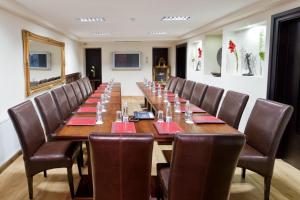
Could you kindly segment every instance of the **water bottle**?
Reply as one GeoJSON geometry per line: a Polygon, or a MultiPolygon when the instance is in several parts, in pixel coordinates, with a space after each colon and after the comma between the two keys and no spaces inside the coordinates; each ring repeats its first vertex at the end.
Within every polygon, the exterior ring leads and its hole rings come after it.
{"type": "Polygon", "coordinates": [[[96,112],[96,124],[103,124],[102,111],[102,106],[100,102],[97,103],[96,112]]]}
{"type": "Polygon", "coordinates": [[[128,119],[128,103],[126,102],[125,101],[123,107],[122,111],[123,121],[127,121],[125,120],[128,119]]]}
{"type": "Polygon", "coordinates": [[[175,101],[174,105],[174,109],[175,113],[181,113],[181,109],[180,102],[179,101],[175,101]]]}
{"type": "Polygon", "coordinates": [[[189,124],[193,124],[192,116],[192,112],[191,108],[190,103],[189,101],[186,101],[185,110],[185,122],[189,124]]]}
{"type": "Polygon", "coordinates": [[[153,80],[152,85],[152,93],[155,93],[156,92],[155,83],[153,80]]]}
{"type": "Polygon", "coordinates": [[[179,102],[179,98],[178,93],[175,93],[174,102],[176,102],[174,103],[179,102]]]}
{"type": "Polygon", "coordinates": [[[161,92],[161,87],[159,83],[158,88],[158,92],[157,93],[158,97],[162,97],[161,92]]]}
{"type": "Polygon", "coordinates": [[[172,115],[170,103],[169,101],[166,105],[166,122],[168,122],[168,123],[172,121],[172,115]]]}

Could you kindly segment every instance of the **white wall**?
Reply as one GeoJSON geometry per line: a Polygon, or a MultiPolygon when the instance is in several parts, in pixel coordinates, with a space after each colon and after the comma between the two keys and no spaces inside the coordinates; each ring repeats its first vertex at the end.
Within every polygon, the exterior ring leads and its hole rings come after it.
{"type": "Polygon", "coordinates": [[[34,33],[37,34],[52,38],[59,41],[65,42],[65,50],[66,74],[77,72],[82,72],[82,62],[81,47],[79,43],[67,38],[62,35],[18,17],[1,9],[0,10],[0,85],[1,100],[0,109],[0,165],[6,161],[20,149],[18,139],[7,113],[7,109],[32,97],[28,98],[25,97],[25,83],[23,63],[23,58],[22,35],[21,30],[25,29],[34,33]]]}
{"type": "Polygon", "coordinates": [[[204,64],[204,72],[205,74],[209,74],[212,72],[220,72],[220,68],[218,63],[217,60],[216,56],[219,49],[220,48],[222,47],[222,36],[214,35],[209,35],[211,36],[207,36],[204,41],[204,48],[205,52],[204,57],[205,55],[204,64]]]}
{"type": "MultiPolygon", "coordinates": [[[[214,77],[203,72],[196,72],[190,69],[187,70],[187,78],[195,81],[205,83],[209,85],[220,87],[225,89],[225,93],[228,90],[232,90],[243,93],[248,94],[250,97],[247,105],[241,120],[239,130],[244,131],[245,126],[251,111],[257,98],[266,98],[267,92],[268,69],[269,49],[270,38],[271,18],[272,15],[300,6],[300,1],[295,2],[274,8],[258,15],[252,16],[242,20],[229,24],[220,27],[223,31],[223,53],[222,65],[221,69],[222,75],[221,77],[214,77]],[[227,73],[226,68],[227,61],[226,56],[228,49],[228,39],[230,38],[228,34],[231,30],[233,30],[253,24],[259,23],[262,22],[267,22],[266,44],[266,48],[265,61],[264,66],[262,70],[262,76],[250,77],[243,76],[232,73],[227,73]]],[[[201,34],[187,40],[188,44],[188,52],[195,41],[201,39],[205,40],[205,34],[201,34]]],[[[191,58],[188,57],[188,63],[190,63],[191,58]]],[[[217,30],[211,30],[212,33],[217,30]]],[[[189,68],[192,68],[191,65],[188,65],[189,68]]],[[[181,43],[185,41],[181,41],[181,43]]]]}
{"type": "Polygon", "coordinates": [[[141,91],[137,88],[136,82],[141,82],[145,78],[152,81],[152,47],[162,47],[169,48],[169,62],[172,68],[170,73],[174,74],[174,55],[175,53],[173,44],[170,42],[104,42],[102,43],[89,43],[83,47],[86,48],[101,48],[102,52],[102,81],[106,82],[113,78],[117,81],[121,83],[123,96],[137,96],[142,95],[141,91]],[[112,70],[112,52],[117,52],[115,51],[124,52],[137,51],[142,53],[141,60],[142,65],[140,70],[112,70]]]}

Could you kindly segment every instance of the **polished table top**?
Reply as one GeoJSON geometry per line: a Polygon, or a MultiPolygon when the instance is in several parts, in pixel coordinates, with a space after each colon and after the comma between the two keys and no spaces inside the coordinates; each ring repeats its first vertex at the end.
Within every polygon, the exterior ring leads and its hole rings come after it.
{"type": "MultiPolygon", "coordinates": [[[[121,88],[120,84],[115,84],[112,91],[113,91],[111,96],[110,101],[107,105],[107,112],[103,113],[103,118],[104,124],[100,125],[88,126],[63,126],[58,130],[54,136],[58,139],[79,140],[87,140],[90,133],[94,132],[111,134],[111,126],[116,117],[116,111],[121,109],[121,88]]],[[[238,131],[232,127],[226,124],[189,124],[185,123],[184,118],[184,113],[178,114],[173,112],[173,121],[177,122],[179,126],[183,129],[185,133],[206,134],[219,134],[223,133],[232,134],[238,133],[238,131]]],[[[152,133],[156,141],[161,142],[168,142],[173,141],[174,135],[162,135],[158,134],[153,124],[154,120],[142,120],[135,123],[136,132],[141,134],[146,133],[152,133]]],[[[150,89],[144,86],[143,83],[137,83],[138,87],[140,88],[148,102],[149,102],[155,111],[159,110],[164,108],[163,98],[160,98],[153,94],[150,89]]],[[[84,117],[89,116],[95,117],[95,114],[84,114],[74,113],[75,116],[80,116],[84,117]]],[[[96,106],[96,104],[84,104],[81,106],[96,106]]]]}

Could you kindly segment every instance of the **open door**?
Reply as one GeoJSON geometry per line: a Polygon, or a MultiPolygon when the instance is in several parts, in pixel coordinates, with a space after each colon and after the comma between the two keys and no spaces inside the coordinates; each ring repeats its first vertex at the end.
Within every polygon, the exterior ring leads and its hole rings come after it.
{"type": "Polygon", "coordinates": [[[176,76],[182,78],[186,79],[186,75],[187,61],[187,43],[185,43],[176,46],[176,76]]]}
{"type": "Polygon", "coordinates": [[[90,48],[85,50],[86,60],[86,76],[88,76],[91,82],[93,89],[96,89],[102,82],[102,63],[101,48],[90,48]]]}

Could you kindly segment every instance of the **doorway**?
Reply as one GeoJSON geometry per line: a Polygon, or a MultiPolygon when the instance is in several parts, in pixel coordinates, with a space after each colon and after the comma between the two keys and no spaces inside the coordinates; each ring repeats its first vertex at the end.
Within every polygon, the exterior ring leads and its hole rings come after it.
{"type": "Polygon", "coordinates": [[[268,83],[268,98],[273,100],[291,105],[294,107],[294,111],[293,115],[281,142],[278,153],[278,156],[297,168],[300,169],[300,98],[300,22],[300,7],[292,10],[272,16],[271,44],[270,49],[270,61],[268,83]]]}
{"type": "Polygon", "coordinates": [[[96,89],[102,82],[102,61],[101,48],[87,48],[89,49],[85,49],[86,61],[86,76],[88,76],[90,80],[93,89],[96,89]]]}
{"type": "Polygon", "coordinates": [[[186,79],[186,75],[187,61],[187,43],[185,43],[176,46],[176,76],[182,78],[186,79]]]}

